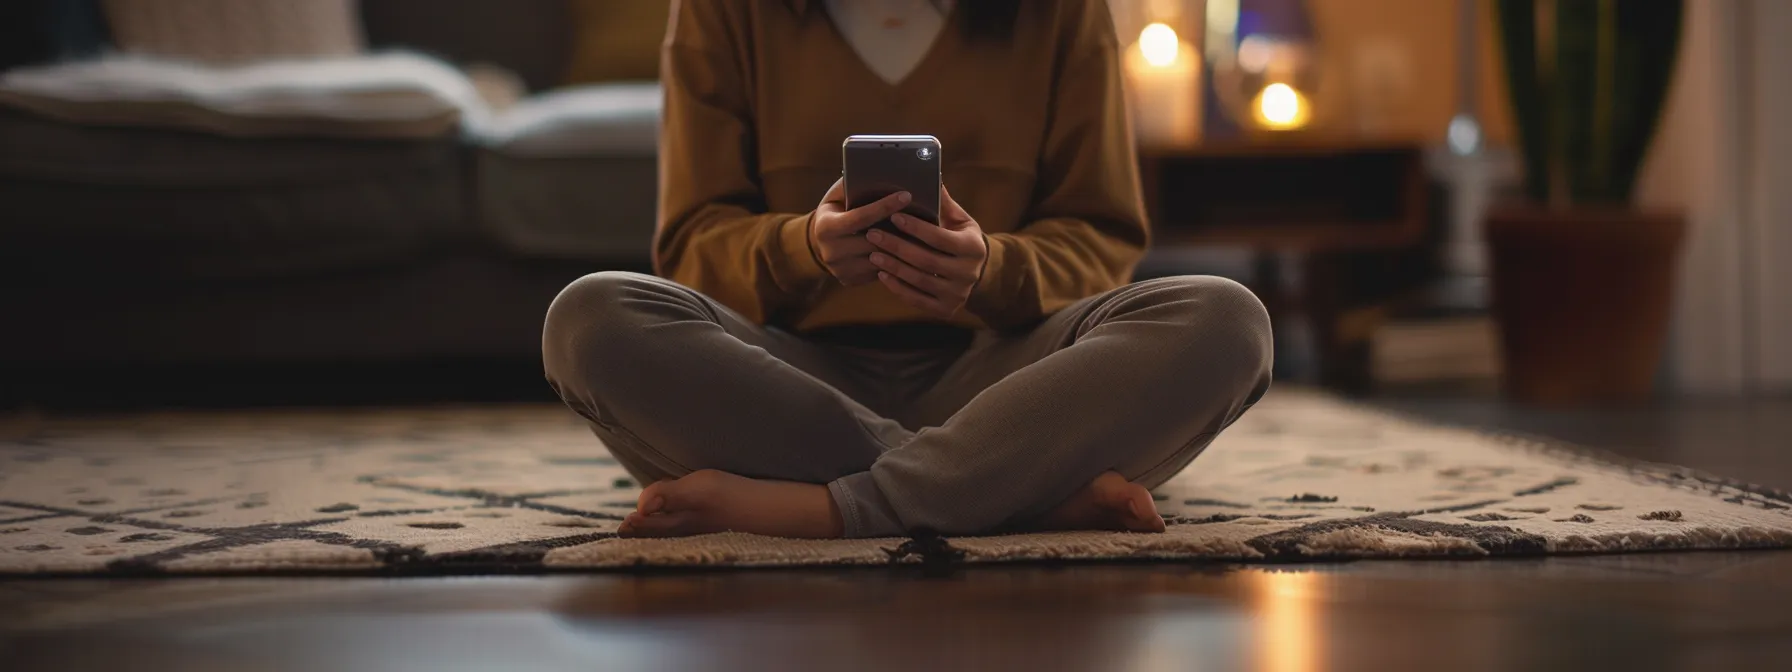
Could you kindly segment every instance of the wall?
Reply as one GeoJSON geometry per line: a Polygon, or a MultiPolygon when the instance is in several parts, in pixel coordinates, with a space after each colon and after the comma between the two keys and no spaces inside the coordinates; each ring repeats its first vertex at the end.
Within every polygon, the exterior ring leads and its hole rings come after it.
{"type": "Polygon", "coordinates": [[[1687,3],[1688,19],[1679,68],[1660,132],[1638,188],[1641,206],[1676,209],[1687,214],[1689,229],[1681,263],[1670,363],[1670,382],[1674,391],[1697,395],[1735,395],[1792,390],[1792,292],[1792,228],[1792,133],[1783,120],[1792,119],[1792,45],[1781,37],[1792,30],[1792,4],[1780,0],[1701,0],[1687,3]]]}
{"type": "MultiPolygon", "coordinates": [[[[1456,113],[1459,79],[1458,1],[1454,0],[1307,0],[1326,60],[1340,69],[1347,95],[1375,97],[1371,100],[1348,100],[1346,105],[1370,105],[1387,112],[1385,136],[1442,144],[1448,120],[1456,113]],[[1386,72],[1385,78],[1373,73],[1386,72]]],[[[1492,13],[1492,0],[1479,0],[1479,114],[1488,144],[1507,145],[1514,139],[1492,13]]]]}
{"type": "Polygon", "coordinates": [[[1756,273],[1751,286],[1754,334],[1751,345],[1758,349],[1755,358],[1759,376],[1755,386],[1761,391],[1792,391],[1792,127],[1792,42],[1785,37],[1792,33],[1792,3],[1784,0],[1749,0],[1744,8],[1744,23],[1751,32],[1745,39],[1746,111],[1744,121],[1749,134],[1744,167],[1749,176],[1749,200],[1743,213],[1747,220],[1745,239],[1754,255],[1750,268],[1756,273]]]}

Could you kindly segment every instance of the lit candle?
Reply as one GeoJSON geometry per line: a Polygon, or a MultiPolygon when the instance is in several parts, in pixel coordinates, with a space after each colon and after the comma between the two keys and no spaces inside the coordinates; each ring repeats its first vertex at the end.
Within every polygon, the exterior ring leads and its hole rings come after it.
{"type": "Polygon", "coordinates": [[[1252,112],[1254,121],[1263,128],[1275,131],[1300,129],[1306,125],[1311,115],[1310,104],[1300,92],[1287,84],[1278,82],[1270,84],[1253,99],[1252,112]]]}
{"type": "Polygon", "coordinates": [[[1131,97],[1136,136],[1142,144],[1185,145],[1198,141],[1200,124],[1200,56],[1190,45],[1180,40],[1173,29],[1162,23],[1152,23],[1141,32],[1138,42],[1126,52],[1125,66],[1131,97]]]}

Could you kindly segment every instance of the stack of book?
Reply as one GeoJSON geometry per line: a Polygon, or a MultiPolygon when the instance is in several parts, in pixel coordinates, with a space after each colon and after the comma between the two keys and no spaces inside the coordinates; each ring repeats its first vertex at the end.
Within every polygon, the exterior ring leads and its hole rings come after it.
{"type": "Polygon", "coordinates": [[[1490,316],[1477,315],[1389,322],[1376,329],[1371,341],[1371,373],[1378,387],[1399,387],[1439,384],[1443,385],[1496,386],[1502,369],[1497,328],[1490,316]]]}

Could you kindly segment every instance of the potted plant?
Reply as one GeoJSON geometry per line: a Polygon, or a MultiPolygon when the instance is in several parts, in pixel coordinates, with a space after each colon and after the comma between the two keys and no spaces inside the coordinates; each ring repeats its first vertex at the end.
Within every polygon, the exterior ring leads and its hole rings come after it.
{"type": "Polygon", "coordinates": [[[1671,309],[1675,271],[1686,222],[1679,214],[1641,211],[1631,204],[1636,180],[1661,114],[1676,59],[1684,7],[1682,0],[1497,0],[1497,18],[1509,89],[1524,160],[1526,202],[1492,209],[1484,225],[1491,261],[1493,311],[1500,326],[1507,394],[1519,402],[1563,404],[1638,400],[1652,393],[1662,357],[1671,309]]]}

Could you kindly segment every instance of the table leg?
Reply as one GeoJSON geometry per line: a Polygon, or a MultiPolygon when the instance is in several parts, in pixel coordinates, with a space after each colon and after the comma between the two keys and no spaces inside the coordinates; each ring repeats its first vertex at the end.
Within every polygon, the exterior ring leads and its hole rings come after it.
{"type": "Polygon", "coordinates": [[[1348,312],[1353,290],[1351,275],[1346,272],[1340,255],[1319,253],[1304,256],[1301,278],[1302,303],[1312,328],[1319,383],[1323,387],[1348,394],[1367,393],[1373,384],[1370,369],[1370,344],[1364,334],[1345,328],[1344,321],[1348,312]]]}

